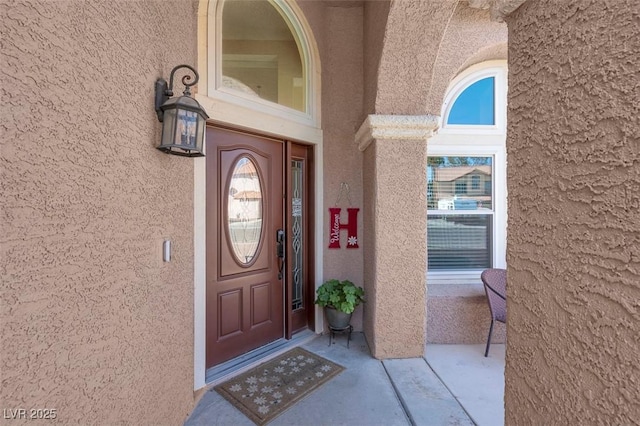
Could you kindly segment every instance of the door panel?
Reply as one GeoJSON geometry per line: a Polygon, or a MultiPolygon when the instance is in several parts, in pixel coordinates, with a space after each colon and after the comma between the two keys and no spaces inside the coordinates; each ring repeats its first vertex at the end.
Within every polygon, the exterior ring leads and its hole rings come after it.
{"type": "Polygon", "coordinates": [[[220,340],[241,332],[242,314],[242,289],[237,289],[232,291],[218,294],[218,304],[219,320],[218,318],[219,328],[218,337],[220,340]]]}
{"type": "Polygon", "coordinates": [[[207,367],[213,366],[283,337],[284,329],[283,283],[278,276],[278,259],[276,255],[276,230],[284,229],[283,208],[283,161],[284,147],[282,142],[223,129],[208,127],[206,140],[207,254],[207,367]]]}
{"type": "Polygon", "coordinates": [[[270,283],[265,283],[252,286],[251,305],[251,328],[255,327],[270,321],[272,321],[271,312],[271,296],[272,292],[270,283]]]}

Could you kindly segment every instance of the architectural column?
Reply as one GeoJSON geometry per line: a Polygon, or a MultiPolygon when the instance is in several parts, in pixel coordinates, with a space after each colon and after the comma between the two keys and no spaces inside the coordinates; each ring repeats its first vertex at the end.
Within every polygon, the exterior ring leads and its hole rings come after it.
{"type": "Polygon", "coordinates": [[[638,106],[638,87],[640,40],[640,7],[637,0],[598,1],[580,0],[539,0],[526,2],[505,18],[509,30],[508,161],[509,211],[508,234],[508,336],[505,393],[505,424],[634,424],[640,417],[640,366],[638,362],[640,311],[640,116],[638,106]]]}
{"type": "Polygon", "coordinates": [[[427,159],[426,144],[437,124],[438,116],[415,116],[369,115],[357,132],[356,139],[360,150],[364,152],[363,164],[364,198],[365,260],[365,270],[364,283],[367,301],[364,307],[364,330],[373,355],[377,359],[416,357],[423,355],[426,331],[426,220],[427,210],[426,195],[427,191],[426,172],[427,159]]]}

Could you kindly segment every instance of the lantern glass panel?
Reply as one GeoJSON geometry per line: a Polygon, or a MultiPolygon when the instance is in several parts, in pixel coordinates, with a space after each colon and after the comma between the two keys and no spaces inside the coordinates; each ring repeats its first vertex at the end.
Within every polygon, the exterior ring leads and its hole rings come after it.
{"type": "Polygon", "coordinates": [[[163,126],[162,136],[161,147],[169,147],[173,145],[173,138],[175,130],[176,118],[176,109],[169,109],[164,111],[163,126]]]}
{"type": "Polygon", "coordinates": [[[198,115],[196,112],[182,109],[177,109],[177,124],[175,130],[175,144],[184,149],[189,149],[187,150],[195,149],[196,145],[196,131],[198,115]]]}
{"type": "Polygon", "coordinates": [[[204,152],[203,147],[204,139],[204,135],[206,124],[206,119],[201,116],[198,116],[197,127],[197,131],[196,140],[197,148],[200,152],[204,152]]]}

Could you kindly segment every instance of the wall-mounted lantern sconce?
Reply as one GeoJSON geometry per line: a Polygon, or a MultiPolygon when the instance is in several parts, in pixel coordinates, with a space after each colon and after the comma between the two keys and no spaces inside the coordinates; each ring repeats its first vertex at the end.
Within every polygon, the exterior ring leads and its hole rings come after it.
{"type": "Polygon", "coordinates": [[[155,85],[155,107],[159,121],[163,123],[161,143],[157,148],[162,151],[169,154],[191,157],[197,157],[204,156],[203,149],[206,121],[209,117],[201,106],[191,95],[190,87],[198,82],[199,76],[196,70],[188,65],[177,65],[171,72],[168,87],[165,79],[157,79],[155,85]],[[182,84],[186,87],[182,97],[173,97],[173,84],[175,72],[182,68],[188,68],[195,76],[193,83],[191,75],[185,75],[182,79],[182,84]]]}

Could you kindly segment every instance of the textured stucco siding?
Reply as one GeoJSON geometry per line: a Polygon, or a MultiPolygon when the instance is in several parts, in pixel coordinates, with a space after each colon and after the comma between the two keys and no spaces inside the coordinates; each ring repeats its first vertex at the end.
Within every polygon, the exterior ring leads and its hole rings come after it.
{"type": "MultiPolygon", "coordinates": [[[[436,284],[428,286],[427,311],[427,343],[442,344],[471,344],[486,343],[491,320],[491,314],[483,286],[479,284],[458,285],[454,284],[436,284]]],[[[506,327],[504,323],[495,320],[491,343],[504,343],[506,327]]]]}
{"type": "Polygon", "coordinates": [[[2,277],[0,310],[1,360],[0,409],[56,408],[58,422],[85,424],[181,424],[193,406],[193,160],[163,154],[154,148],[160,136],[160,127],[153,109],[153,83],[158,76],[166,77],[173,66],[182,63],[196,64],[196,5],[190,1],[24,1],[2,1],[0,26],[2,118],[0,265],[2,277]],[[173,241],[173,262],[163,264],[161,248],[164,238],[173,241]]]}
{"type": "Polygon", "coordinates": [[[375,140],[367,150],[376,150],[366,156],[367,165],[374,161],[375,179],[374,196],[367,201],[374,204],[373,233],[376,242],[373,250],[367,250],[367,265],[375,266],[375,290],[373,300],[368,300],[366,310],[375,310],[366,317],[373,321],[367,334],[368,341],[372,347],[373,356],[380,359],[418,357],[424,354],[426,314],[426,209],[426,179],[418,173],[408,174],[401,172],[407,170],[426,170],[426,143],[422,140],[375,140]]]}
{"type": "MultiPolygon", "coordinates": [[[[491,22],[489,11],[470,7],[467,1],[447,0],[432,1],[414,0],[392,1],[388,13],[377,73],[378,84],[374,111],[379,114],[404,114],[413,115],[428,114],[439,115],[448,85],[457,74],[469,66],[484,60],[506,59],[507,30],[505,23],[491,22]]],[[[364,11],[369,11],[365,25],[365,46],[376,46],[382,33],[379,28],[382,21],[379,15],[383,10],[384,2],[372,2],[382,4],[374,8],[368,4],[364,11]]],[[[365,108],[369,112],[370,79],[373,74],[372,67],[379,58],[367,52],[365,75],[365,108]]]]}
{"type": "Polygon", "coordinates": [[[425,1],[421,0],[402,0],[391,2],[378,73],[378,88],[375,106],[375,112],[379,114],[400,114],[404,115],[439,114],[440,110],[425,110],[430,89],[441,40],[454,13],[458,0],[425,1]]]}
{"type": "Polygon", "coordinates": [[[508,288],[508,336],[505,395],[507,424],[639,424],[640,412],[640,208],[640,4],[635,0],[576,0],[568,1],[541,0],[527,2],[507,19],[509,39],[508,181],[509,185],[508,288]]]}
{"type": "MultiPolygon", "coordinates": [[[[362,155],[354,141],[362,114],[364,53],[363,48],[363,3],[356,1],[303,1],[298,2],[311,29],[319,51],[321,74],[321,117],[323,133],[322,146],[316,149],[322,149],[323,177],[323,196],[322,215],[315,218],[321,225],[323,232],[322,244],[323,264],[316,267],[322,268],[323,279],[349,279],[359,286],[364,286],[363,270],[364,248],[369,240],[364,225],[365,215],[363,201],[362,155]],[[358,249],[347,249],[347,231],[341,231],[341,249],[329,249],[329,210],[332,206],[341,208],[341,223],[347,224],[347,207],[360,208],[358,215],[358,249]],[[340,197],[340,189],[343,182],[348,185],[349,191],[340,197]]],[[[356,330],[361,331],[363,327],[363,308],[361,304],[353,314],[352,324],[356,330]]]]}
{"type": "MultiPolygon", "coordinates": [[[[367,236],[363,231],[363,220],[362,155],[353,141],[358,127],[362,109],[363,85],[362,80],[363,58],[362,41],[363,9],[360,5],[332,6],[340,3],[331,3],[324,12],[323,44],[320,53],[323,71],[322,76],[322,93],[324,188],[324,216],[316,219],[321,220],[325,232],[323,262],[324,279],[349,279],[359,286],[363,285],[363,247],[366,243],[367,236]],[[341,223],[346,224],[348,220],[346,208],[352,207],[361,209],[358,215],[358,249],[347,249],[347,231],[341,231],[341,249],[328,249],[330,219],[328,210],[331,206],[341,208],[341,223]],[[348,184],[348,190],[340,195],[342,182],[348,184]]],[[[358,307],[353,316],[352,323],[357,331],[362,330],[362,307],[358,307]]]]}
{"type": "Polygon", "coordinates": [[[363,74],[364,82],[363,115],[359,120],[363,122],[367,114],[371,114],[375,112],[375,103],[377,91],[378,73],[384,40],[386,24],[390,6],[390,1],[386,0],[364,1],[364,26],[363,30],[364,42],[364,65],[363,74]]]}
{"type": "Polygon", "coordinates": [[[477,63],[483,60],[506,59],[507,31],[506,24],[489,21],[489,10],[480,10],[471,8],[466,2],[459,2],[453,15],[449,21],[446,30],[438,47],[437,56],[433,69],[433,75],[426,102],[426,111],[436,114],[440,113],[445,94],[451,80],[460,72],[473,63],[477,63]],[[501,50],[498,46],[502,46],[501,50]]]}

